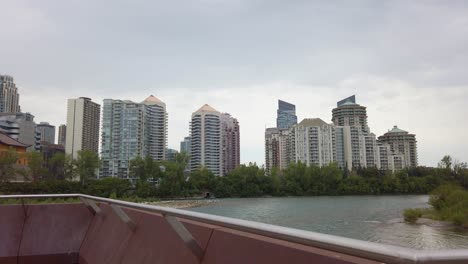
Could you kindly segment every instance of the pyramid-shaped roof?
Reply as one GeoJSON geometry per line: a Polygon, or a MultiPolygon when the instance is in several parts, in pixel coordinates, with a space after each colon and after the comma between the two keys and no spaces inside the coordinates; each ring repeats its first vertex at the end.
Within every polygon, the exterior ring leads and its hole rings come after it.
{"type": "Polygon", "coordinates": [[[165,103],[163,102],[158,98],[153,95],[151,95],[145,99],[142,103],[148,105],[155,105],[153,104],[161,105],[165,106],[165,103]]]}
{"type": "Polygon", "coordinates": [[[395,125],[392,129],[387,132],[388,133],[408,133],[408,132],[399,128],[395,125]]]}
{"type": "Polygon", "coordinates": [[[208,104],[204,104],[201,108],[196,111],[197,112],[214,112],[219,113],[219,111],[218,111],[209,105],[208,104]]]}

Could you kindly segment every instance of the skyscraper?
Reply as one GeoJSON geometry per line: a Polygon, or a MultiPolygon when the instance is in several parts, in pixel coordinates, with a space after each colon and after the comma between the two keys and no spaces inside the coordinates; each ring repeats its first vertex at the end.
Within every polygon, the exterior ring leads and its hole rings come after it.
{"type": "Polygon", "coordinates": [[[240,165],[240,136],[239,123],[237,119],[232,117],[230,114],[224,113],[221,116],[222,151],[223,161],[222,160],[223,168],[223,175],[226,175],[240,165]]]}
{"type": "Polygon", "coordinates": [[[292,104],[281,100],[278,100],[277,118],[276,122],[277,124],[277,128],[282,129],[288,129],[297,123],[296,109],[295,105],[292,104]]]}
{"type": "Polygon", "coordinates": [[[78,151],[85,150],[93,151],[98,154],[99,142],[100,106],[99,104],[92,102],[90,98],[81,97],[76,99],[68,99],[67,110],[66,140],[65,151],[66,153],[71,155],[73,159],[76,159],[78,151]]]}
{"type": "Polygon", "coordinates": [[[337,103],[337,107],[332,110],[332,121],[335,125],[340,126],[349,126],[360,127],[363,132],[370,132],[369,129],[367,119],[367,114],[366,107],[360,105],[356,103],[355,96],[353,96],[346,98],[342,100],[337,103]]]}
{"type": "Polygon", "coordinates": [[[19,96],[16,85],[15,85],[13,77],[6,75],[0,75],[0,113],[15,113],[20,112],[19,100],[19,96]]]}
{"type": "Polygon", "coordinates": [[[41,141],[44,141],[48,143],[53,144],[55,143],[55,126],[51,125],[47,122],[40,122],[37,126],[37,127],[40,132],[41,141]]]}
{"type": "Polygon", "coordinates": [[[144,157],[149,156],[155,160],[163,160],[166,158],[167,144],[167,115],[165,103],[152,95],[142,102],[137,103],[127,100],[121,100],[105,99],[103,107],[102,136],[101,154],[102,164],[100,172],[100,177],[107,177],[134,178],[129,173],[129,169],[130,161],[137,157],[144,157]]]}
{"type": "MultiPolygon", "coordinates": [[[[416,136],[413,134],[409,134],[407,131],[400,129],[396,126],[395,126],[383,135],[378,137],[379,144],[383,145],[388,144],[390,148],[392,154],[396,155],[400,155],[400,158],[397,158],[397,160],[401,160],[402,167],[415,167],[418,165],[417,146],[416,136]]],[[[394,162],[397,170],[399,166],[398,162],[394,162]]]]}
{"type": "Polygon", "coordinates": [[[206,104],[192,114],[190,127],[191,139],[191,161],[190,159],[191,170],[193,171],[203,166],[210,170],[214,175],[219,176],[223,175],[222,158],[221,117],[221,113],[216,110],[207,104],[206,104]]]}
{"type": "Polygon", "coordinates": [[[336,145],[337,151],[337,160],[340,167],[345,168],[373,167],[380,168],[379,150],[377,146],[376,138],[374,134],[370,132],[370,128],[368,126],[366,107],[356,103],[355,95],[354,95],[337,102],[337,107],[332,110],[332,120],[338,131],[339,138],[336,145]],[[351,158],[349,155],[351,152],[351,158]]]}
{"type": "Polygon", "coordinates": [[[66,141],[66,125],[63,124],[59,126],[58,139],[58,145],[61,145],[65,147],[66,141]]]}

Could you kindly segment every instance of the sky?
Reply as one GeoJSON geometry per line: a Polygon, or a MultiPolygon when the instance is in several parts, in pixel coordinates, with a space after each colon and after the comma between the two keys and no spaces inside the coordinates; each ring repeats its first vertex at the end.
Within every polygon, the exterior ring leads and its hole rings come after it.
{"type": "Polygon", "coordinates": [[[222,112],[228,112],[239,120],[241,131],[241,162],[264,163],[264,129],[275,126],[277,100],[281,99],[296,104],[298,120],[317,117],[331,123],[331,111],[339,100],[355,94],[358,103],[367,107],[370,130],[379,137],[395,125],[416,135],[420,165],[435,166],[444,154],[449,154],[461,161],[468,161],[468,1],[367,1],[193,0],[188,1],[98,0],[0,0],[0,73],[13,76],[19,89],[22,110],[34,114],[36,122],[46,121],[57,126],[66,122],[66,99],[86,96],[101,104],[105,98],[141,101],[152,94],[164,101],[169,115],[168,146],[177,150],[183,137],[188,135],[191,114],[206,103],[222,112]]]}

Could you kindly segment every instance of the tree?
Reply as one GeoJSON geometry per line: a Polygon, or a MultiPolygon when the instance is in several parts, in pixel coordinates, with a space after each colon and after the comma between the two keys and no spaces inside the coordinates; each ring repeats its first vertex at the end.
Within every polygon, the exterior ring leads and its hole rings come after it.
{"type": "Polygon", "coordinates": [[[439,165],[438,163],[439,168],[451,169],[452,165],[452,159],[450,155],[445,155],[439,163],[439,165]]]}
{"type": "Polygon", "coordinates": [[[49,166],[48,168],[50,177],[55,180],[62,180],[66,179],[69,180],[73,179],[74,174],[76,170],[75,169],[75,164],[71,156],[64,153],[56,153],[49,161],[49,166]]]}
{"type": "Polygon", "coordinates": [[[85,151],[78,151],[78,157],[76,161],[76,170],[77,174],[80,178],[80,181],[83,187],[90,179],[96,178],[96,172],[99,167],[100,163],[99,157],[98,157],[97,153],[87,150],[83,150],[85,151]]]}
{"type": "Polygon", "coordinates": [[[10,147],[7,151],[0,152],[0,182],[7,182],[13,178],[17,173],[17,169],[15,166],[18,160],[18,155],[14,149],[10,147]]]}
{"type": "Polygon", "coordinates": [[[146,160],[144,160],[139,156],[137,156],[137,157],[131,160],[130,159],[130,163],[129,170],[131,179],[132,178],[136,178],[140,180],[141,181],[146,181],[148,177],[148,174],[146,170],[146,160]]]}
{"type": "Polygon", "coordinates": [[[43,157],[41,153],[37,152],[28,152],[27,155],[28,165],[28,169],[29,167],[28,173],[31,178],[34,182],[42,179],[46,176],[47,172],[47,171],[43,166],[43,157]]]}

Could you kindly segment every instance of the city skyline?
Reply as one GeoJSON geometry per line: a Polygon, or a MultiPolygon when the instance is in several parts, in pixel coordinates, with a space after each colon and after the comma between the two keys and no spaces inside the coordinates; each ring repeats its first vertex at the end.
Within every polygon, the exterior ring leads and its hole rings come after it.
{"type": "Polygon", "coordinates": [[[331,124],[331,110],[338,100],[356,93],[360,104],[367,106],[369,125],[376,136],[381,136],[395,125],[417,135],[419,165],[436,166],[442,155],[449,154],[460,160],[468,160],[466,152],[468,124],[461,122],[467,116],[468,88],[465,59],[468,55],[467,19],[468,3],[411,2],[374,3],[363,1],[359,9],[354,2],[341,4],[298,2],[289,4],[286,13],[283,5],[264,2],[247,2],[227,3],[207,1],[185,7],[170,3],[137,3],[130,6],[120,3],[108,6],[103,15],[99,12],[101,5],[90,0],[71,5],[55,1],[46,1],[39,4],[32,1],[6,1],[3,5],[6,14],[0,18],[0,23],[13,25],[2,30],[0,47],[4,55],[0,61],[0,73],[13,76],[20,95],[21,111],[32,113],[37,121],[46,121],[55,126],[66,123],[66,99],[85,96],[100,104],[107,98],[122,98],[138,101],[151,93],[166,102],[169,115],[168,147],[176,149],[187,134],[191,112],[205,102],[235,116],[241,124],[241,163],[252,161],[264,164],[264,129],[275,125],[277,99],[281,99],[296,105],[298,120],[305,118],[319,118],[331,124]],[[87,13],[87,20],[80,19],[80,13],[87,13]],[[83,38],[91,41],[82,44],[83,38]]]}

